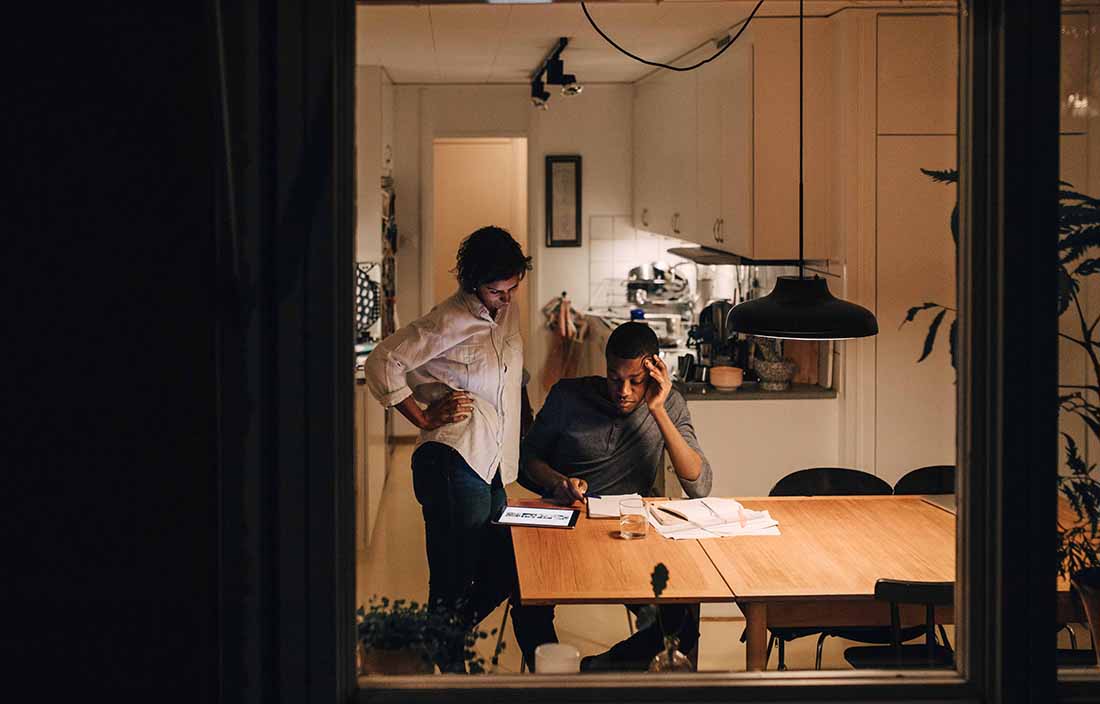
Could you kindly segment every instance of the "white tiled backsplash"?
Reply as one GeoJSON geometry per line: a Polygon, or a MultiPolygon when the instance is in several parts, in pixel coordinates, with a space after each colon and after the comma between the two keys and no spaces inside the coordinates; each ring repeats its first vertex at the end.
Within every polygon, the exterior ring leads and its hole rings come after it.
{"type": "MultiPolygon", "coordinates": [[[[625,281],[631,269],[640,265],[657,261],[671,265],[688,261],[667,252],[669,248],[691,245],[681,240],[634,229],[629,215],[614,216],[590,216],[591,241],[589,251],[590,306],[594,308],[626,305],[625,281]]],[[[676,270],[694,285],[695,266],[684,266],[676,270]]]]}

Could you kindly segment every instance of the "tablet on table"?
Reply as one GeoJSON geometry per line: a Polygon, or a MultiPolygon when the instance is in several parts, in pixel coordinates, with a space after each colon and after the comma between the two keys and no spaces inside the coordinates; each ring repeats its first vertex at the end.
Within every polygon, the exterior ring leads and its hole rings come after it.
{"type": "Polygon", "coordinates": [[[570,508],[529,507],[521,506],[506,506],[501,514],[492,522],[499,525],[550,528],[574,528],[580,511],[570,508]]]}

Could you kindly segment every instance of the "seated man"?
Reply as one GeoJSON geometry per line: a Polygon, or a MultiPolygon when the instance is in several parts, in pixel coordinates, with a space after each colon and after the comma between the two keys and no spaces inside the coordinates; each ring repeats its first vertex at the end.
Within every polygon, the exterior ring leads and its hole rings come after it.
{"type": "MultiPolygon", "coordinates": [[[[712,471],[699,446],[684,398],[672,388],[670,375],[658,355],[658,338],[646,324],[633,322],[620,325],[611,335],[606,346],[607,377],[588,377],[562,380],[555,384],[521,445],[520,482],[528,488],[567,504],[584,498],[586,492],[609,495],[635,493],[648,495],[662,466],[662,454],[667,451],[683,489],[692,499],[709,495],[712,471]]],[[[583,658],[581,670],[644,670],[663,645],[659,627],[653,622],[600,655],[583,658]]],[[[534,649],[542,643],[558,641],[553,626],[554,606],[513,606],[513,625],[517,640],[529,665],[534,666],[534,649]]],[[[661,606],[661,619],[669,633],[680,637],[680,651],[690,652],[698,641],[698,625],[688,605],[661,606]]]]}

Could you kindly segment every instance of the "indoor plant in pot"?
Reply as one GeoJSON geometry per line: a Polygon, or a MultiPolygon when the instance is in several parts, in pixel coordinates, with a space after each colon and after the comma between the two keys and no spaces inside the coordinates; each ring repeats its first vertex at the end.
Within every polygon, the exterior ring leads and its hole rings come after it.
{"type": "MultiPolygon", "coordinates": [[[[1071,184],[1060,182],[1059,187],[1058,232],[1058,313],[1064,320],[1058,336],[1077,348],[1086,370],[1079,384],[1059,383],[1060,412],[1081,419],[1081,433],[1091,434],[1094,442],[1100,441],[1100,340],[1095,335],[1100,319],[1087,314],[1089,279],[1100,273],[1100,200],[1074,191],[1071,184]]],[[[1073,511],[1067,521],[1060,517],[1057,526],[1057,564],[1059,575],[1069,580],[1082,601],[1092,636],[1093,647],[1100,663],[1100,534],[1100,484],[1095,473],[1097,464],[1081,456],[1078,443],[1070,433],[1062,432],[1065,460],[1062,471],[1057,472],[1057,489],[1073,511]]],[[[918,363],[927,358],[933,349],[941,326],[949,312],[955,314],[955,308],[935,302],[926,302],[909,309],[902,325],[913,321],[923,311],[934,312],[918,363]]],[[[936,171],[921,169],[934,181],[957,184],[958,174],[956,170],[936,171]]],[[[956,348],[957,320],[953,318],[947,331],[952,366],[957,369],[956,348]]],[[[949,217],[953,241],[958,242],[958,204],[949,217]]]]}
{"type": "MultiPolygon", "coordinates": [[[[464,662],[444,666],[448,671],[466,671],[476,674],[485,672],[485,659],[477,654],[475,647],[478,640],[496,633],[496,629],[489,633],[472,628],[460,607],[456,609],[417,603],[399,599],[392,601],[385,597],[378,599],[371,597],[366,610],[360,605],[356,615],[359,647],[357,668],[360,674],[431,674],[436,663],[446,663],[451,654],[461,648],[464,662]]],[[[499,649],[493,658],[495,665],[499,649]]]]}

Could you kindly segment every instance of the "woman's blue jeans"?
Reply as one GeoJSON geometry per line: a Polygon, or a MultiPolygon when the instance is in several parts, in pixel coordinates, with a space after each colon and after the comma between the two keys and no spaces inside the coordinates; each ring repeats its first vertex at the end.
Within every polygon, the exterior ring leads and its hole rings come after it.
{"type": "Polygon", "coordinates": [[[428,442],[418,447],[412,459],[414,493],[421,506],[425,524],[426,548],[429,571],[429,603],[453,608],[460,604],[473,627],[507,597],[510,582],[501,576],[512,574],[511,553],[504,544],[510,540],[506,528],[490,524],[503,509],[506,499],[499,468],[490,485],[477,475],[456,450],[442,443],[428,442]]]}

